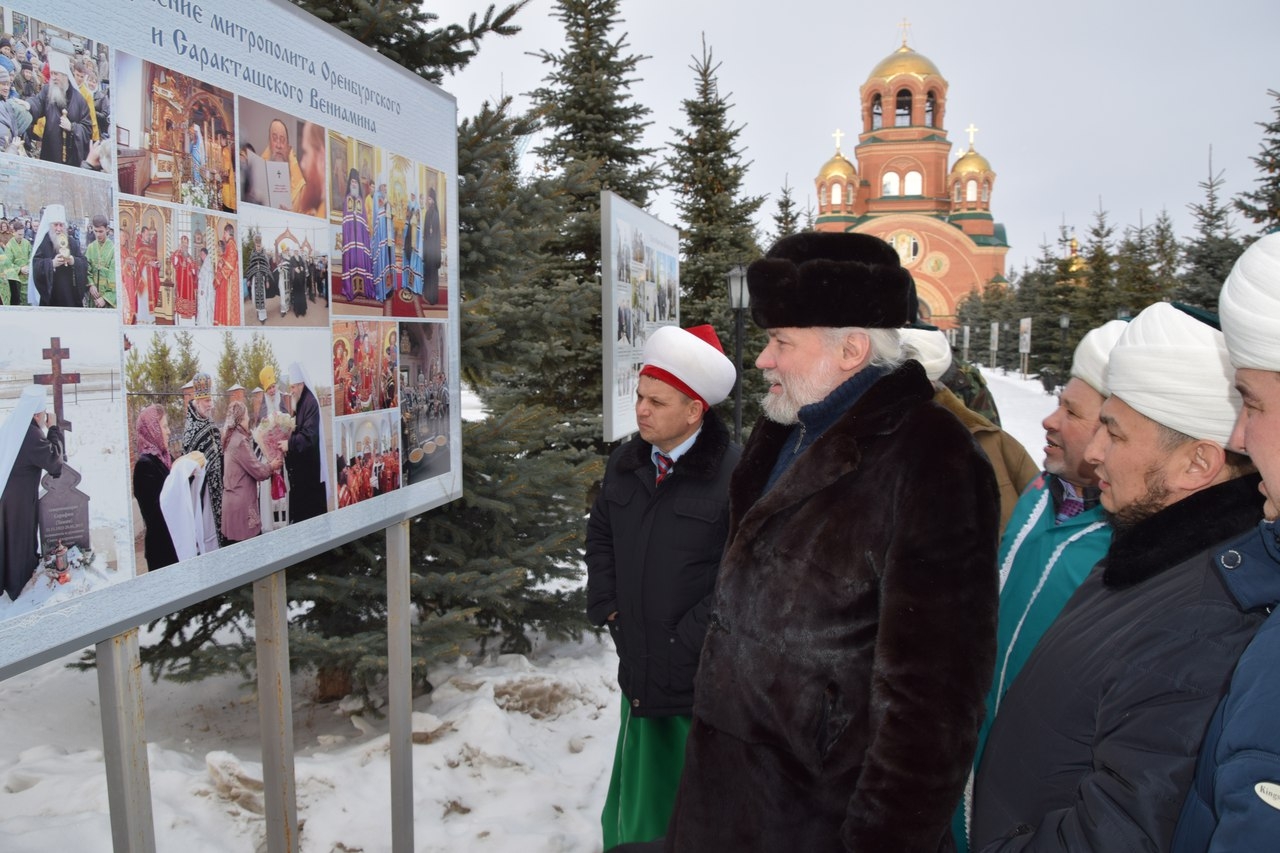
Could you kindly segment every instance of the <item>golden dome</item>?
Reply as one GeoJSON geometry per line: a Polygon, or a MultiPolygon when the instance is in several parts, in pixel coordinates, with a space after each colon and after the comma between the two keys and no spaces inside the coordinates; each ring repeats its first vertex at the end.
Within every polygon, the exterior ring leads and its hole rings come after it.
{"type": "Polygon", "coordinates": [[[818,181],[826,180],[834,176],[846,178],[857,178],[856,167],[838,151],[823,167],[819,172],[818,181]]]}
{"type": "Polygon", "coordinates": [[[901,74],[911,74],[921,78],[930,76],[943,77],[932,61],[910,48],[905,43],[875,66],[868,77],[868,82],[877,79],[890,79],[901,74]]]}
{"type": "Polygon", "coordinates": [[[951,169],[951,175],[957,175],[965,173],[981,173],[988,172],[993,173],[990,163],[986,158],[976,152],[971,146],[967,152],[958,159],[951,169]]]}

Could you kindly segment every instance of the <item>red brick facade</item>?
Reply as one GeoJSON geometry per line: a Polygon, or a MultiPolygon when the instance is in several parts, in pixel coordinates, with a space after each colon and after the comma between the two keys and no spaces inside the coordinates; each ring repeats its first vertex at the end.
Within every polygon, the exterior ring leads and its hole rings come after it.
{"type": "Polygon", "coordinates": [[[878,64],[860,89],[860,133],[854,150],[855,164],[841,155],[838,134],[836,155],[824,165],[814,182],[818,196],[817,230],[854,231],[878,236],[893,244],[915,279],[924,316],[945,329],[954,325],[957,303],[976,286],[980,289],[993,279],[1003,281],[1007,248],[1003,227],[992,219],[990,202],[996,176],[989,163],[973,149],[971,125],[969,149],[948,168],[951,146],[944,125],[948,84],[931,61],[908,47],[905,43],[878,64]]]}

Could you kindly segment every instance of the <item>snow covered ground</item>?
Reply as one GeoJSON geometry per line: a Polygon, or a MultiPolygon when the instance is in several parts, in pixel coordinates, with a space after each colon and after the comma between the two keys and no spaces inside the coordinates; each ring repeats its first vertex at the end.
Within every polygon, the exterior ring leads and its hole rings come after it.
{"type": "MultiPolygon", "coordinates": [[[[588,639],[579,644],[542,643],[531,656],[505,656],[479,661],[461,660],[431,672],[436,691],[415,701],[414,750],[415,849],[421,853],[480,851],[591,853],[600,849],[598,820],[612,759],[618,711],[614,653],[608,640],[588,639]]],[[[111,845],[95,674],[65,669],[74,656],[11,678],[0,689],[0,849],[8,853],[108,853],[111,845]]],[[[187,685],[145,684],[146,723],[157,850],[187,853],[258,850],[264,833],[257,713],[253,692],[231,676],[187,685]]],[[[318,705],[307,699],[309,684],[296,677],[294,722],[301,849],[307,853],[390,851],[389,759],[386,719],[347,716],[334,704],[318,705]]],[[[1036,382],[986,371],[1007,431],[1019,439],[1038,462],[1042,458],[1043,432],[1039,423],[1055,404],[1036,382]]]]}

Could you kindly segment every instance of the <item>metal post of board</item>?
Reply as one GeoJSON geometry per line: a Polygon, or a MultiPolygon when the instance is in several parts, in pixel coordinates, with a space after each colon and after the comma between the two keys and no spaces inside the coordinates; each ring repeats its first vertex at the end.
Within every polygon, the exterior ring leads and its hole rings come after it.
{"type": "Polygon", "coordinates": [[[386,528],[388,635],[389,729],[389,751],[390,755],[392,848],[393,853],[411,853],[414,848],[412,755],[412,646],[410,616],[409,521],[403,521],[386,528]]]}
{"type": "Polygon", "coordinates": [[[105,763],[113,847],[114,853],[155,853],[155,839],[145,734],[138,632],[135,628],[96,644],[96,653],[105,763]]]}
{"type": "Polygon", "coordinates": [[[256,629],[258,699],[262,746],[264,797],[268,853],[297,853],[299,846],[294,759],[285,572],[280,571],[254,582],[254,617],[256,629]]]}

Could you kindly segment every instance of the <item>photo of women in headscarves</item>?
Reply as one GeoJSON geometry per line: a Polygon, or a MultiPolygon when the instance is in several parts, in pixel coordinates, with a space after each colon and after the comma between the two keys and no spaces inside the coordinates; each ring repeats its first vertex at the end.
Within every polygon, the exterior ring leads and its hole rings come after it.
{"type": "Polygon", "coordinates": [[[321,514],[332,506],[329,494],[329,425],[332,419],[332,386],[312,384],[310,376],[328,376],[328,329],[255,330],[251,329],[212,329],[176,330],[136,327],[129,330],[130,345],[125,362],[129,408],[135,428],[132,493],[135,497],[139,560],[155,569],[169,556],[151,528],[164,527],[178,562],[239,542],[269,537],[271,531],[321,514]],[[277,401],[268,408],[261,405],[269,395],[277,401]]]}
{"type": "Polygon", "coordinates": [[[64,311],[48,314],[49,323],[12,323],[0,338],[0,362],[6,366],[0,377],[0,574],[4,579],[0,598],[0,619],[28,613],[49,603],[62,601],[133,576],[127,495],[119,488],[128,460],[119,354],[121,343],[117,317],[106,311],[64,311]]]}

